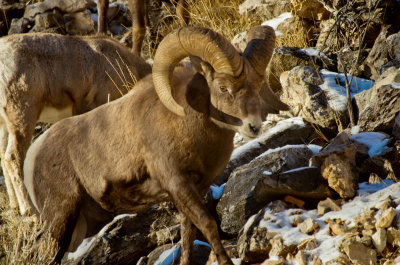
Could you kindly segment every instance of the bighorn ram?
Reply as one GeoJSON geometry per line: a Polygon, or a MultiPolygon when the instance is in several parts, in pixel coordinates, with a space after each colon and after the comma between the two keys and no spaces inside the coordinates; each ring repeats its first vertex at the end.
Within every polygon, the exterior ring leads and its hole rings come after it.
{"type": "MultiPolygon", "coordinates": [[[[129,0],[128,4],[132,15],[132,51],[135,53],[140,55],[143,40],[145,36],[146,28],[149,24],[148,11],[148,4],[149,0],[129,0]]],[[[106,16],[109,4],[109,0],[98,0],[98,33],[106,33],[107,27],[107,16],[106,16]]],[[[187,4],[186,0],[172,0],[173,3],[176,4],[176,13],[180,22],[181,26],[187,25],[189,20],[190,15],[187,9],[187,4]]]]}
{"type": "Polygon", "coordinates": [[[150,66],[124,46],[108,37],[71,37],[49,34],[25,34],[21,35],[11,35],[0,39],[0,157],[8,194],[12,208],[19,208],[22,215],[30,211],[28,196],[23,184],[23,163],[26,152],[31,142],[37,121],[54,122],[65,117],[86,112],[110,100],[116,99],[121,95],[107,74],[122,88],[121,82],[111,64],[107,62],[107,57],[114,65],[116,59],[123,58],[126,65],[121,65],[121,69],[126,78],[134,77],[139,79],[151,72],[150,66]]]}
{"type": "Polygon", "coordinates": [[[232,264],[221,243],[215,221],[202,203],[202,198],[215,178],[225,169],[233,149],[233,139],[235,131],[252,138],[259,132],[262,122],[262,108],[269,110],[288,109],[271,91],[264,81],[264,73],[274,47],[275,35],[272,27],[258,26],[251,30],[247,47],[242,56],[225,38],[211,30],[197,27],[184,27],[174,31],[165,37],[158,47],[154,60],[153,73],[138,82],[129,94],[83,115],[69,118],[58,122],[37,140],[28,151],[24,166],[25,182],[33,203],[49,226],[60,247],[58,260],[67,249],[73,250],[83,238],[94,234],[115,215],[142,211],[155,202],[168,199],[172,200],[182,215],[181,224],[182,248],[181,264],[190,264],[195,226],[203,233],[217,256],[219,264],[232,264]],[[175,67],[183,58],[191,55],[196,70],[185,67],[175,67]],[[263,85],[265,104],[261,104],[260,90],[263,85]]]}

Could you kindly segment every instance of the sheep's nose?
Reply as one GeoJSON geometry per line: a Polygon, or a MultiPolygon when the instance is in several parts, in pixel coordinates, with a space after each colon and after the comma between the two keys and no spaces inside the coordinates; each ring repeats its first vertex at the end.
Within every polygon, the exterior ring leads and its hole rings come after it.
{"type": "Polygon", "coordinates": [[[256,135],[259,133],[260,129],[260,127],[258,126],[256,126],[250,123],[248,126],[249,126],[250,131],[256,135]]]}

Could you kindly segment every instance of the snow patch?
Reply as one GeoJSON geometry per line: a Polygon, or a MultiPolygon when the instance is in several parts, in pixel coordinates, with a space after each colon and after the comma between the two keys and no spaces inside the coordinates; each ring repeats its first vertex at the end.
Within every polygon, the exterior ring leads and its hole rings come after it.
{"type": "Polygon", "coordinates": [[[67,259],[70,260],[76,260],[82,256],[90,249],[94,242],[96,238],[96,236],[91,236],[93,237],[85,238],[75,251],[67,254],[67,259]]]}
{"type": "Polygon", "coordinates": [[[366,145],[369,149],[368,153],[370,157],[381,154],[386,150],[388,149],[387,145],[390,139],[389,140],[388,136],[382,133],[376,132],[362,132],[357,134],[350,136],[350,139],[359,143],[366,145]]]}
{"type": "Polygon", "coordinates": [[[396,89],[400,89],[400,83],[393,83],[392,82],[391,87],[396,89]]]}
{"type": "Polygon", "coordinates": [[[330,61],[329,57],[328,57],[322,52],[315,48],[305,48],[298,50],[304,53],[309,56],[316,57],[320,57],[326,59],[330,61]]]}
{"type": "Polygon", "coordinates": [[[302,118],[298,117],[293,117],[295,118],[291,118],[284,120],[280,121],[273,127],[267,131],[267,132],[256,139],[252,140],[245,144],[236,148],[233,152],[230,159],[233,160],[238,158],[243,154],[247,152],[252,149],[258,148],[260,147],[260,143],[264,142],[268,139],[274,135],[282,132],[290,128],[295,125],[299,126],[300,127],[305,127],[305,124],[302,118]]]}
{"type": "Polygon", "coordinates": [[[174,263],[172,262],[180,256],[180,248],[178,245],[174,245],[173,247],[164,251],[158,258],[155,262],[154,265],[169,265],[174,263]]]}
{"type": "Polygon", "coordinates": [[[281,15],[276,18],[269,20],[266,21],[261,24],[262,25],[267,25],[272,27],[275,31],[276,36],[280,36],[283,34],[277,29],[280,24],[285,20],[292,17],[291,13],[289,12],[285,12],[287,13],[282,13],[281,15]]]}
{"type": "MultiPolygon", "coordinates": [[[[347,98],[345,82],[345,78],[344,74],[333,72],[324,69],[320,71],[323,82],[320,86],[321,89],[324,90],[331,108],[336,111],[345,111],[347,108],[347,98]]],[[[354,77],[350,86],[350,94],[352,98],[357,94],[372,87],[374,83],[373,81],[356,77],[354,77]]],[[[350,83],[351,77],[348,73],[347,78],[350,83]]]]}
{"type": "MultiPolygon", "coordinates": [[[[378,208],[385,200],[389,194],[393,200],[400,200],[400,183],[392,184],[395,182],[389,181],[383,181],[379,184],[371,184],[361,183],[358,191],[358,195],[350,202],[343,205],[341,210],[330,212],[322,216],[318,216],[316,210],[307,211],[299,209],[290,209],[279,212],[273,212],[268,207],[263,210],[263,218],[258,226],[267,228],[267,232],[278,232],[277,237],[282,237],[286,246],[293,244],[297,245],[307,238],[315,238],[319,245],[316,249],[305,251],[311,256],[315,254],[321,259],[324,264],[343,255],[339,250],[339,244],[343,236],[331,236],[329,230],[329,225],[324,221],[331,219],[339,218],[347,223],[350,227],[355,225],[353,219],[373,207],[378,208]],[[292,227],[293,220],[299,216],[304,220],[310,217],[319,224],[320,228],[318,232],[314,235],[308,235],[301,233],[299,227],[292,227]]],[[[253,215],[247,222],[244,227],[245,234],[249,228],[254,222],[256,215],[253,215]]],[[[397,207],[396,211],[399,216],[400,213],[400,207],[397,207]]]]}
{"type": "Polygon", "coordinates": [[[352,127],[350,133],[351,131],[351,135],[354,135],[360,133],[360,129],[358,125],[352,127]]]}

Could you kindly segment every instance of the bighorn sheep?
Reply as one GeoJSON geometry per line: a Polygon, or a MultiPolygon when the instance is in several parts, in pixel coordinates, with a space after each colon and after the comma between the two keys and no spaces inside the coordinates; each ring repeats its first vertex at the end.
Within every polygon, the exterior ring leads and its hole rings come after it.
{"type": "Polygon", "coordinates": [[[272,27],[258,26],[251,30],[247,47],[242,56],[225,38],[211,30],[197,27],[184,27],[174,31],[165,37],[160,44],[155,55],[152,74],[139,81],[127,95],[83,115],[72,117],[58,122],[37,140],[28,151],[24,166],[25,182],[33,203],[49,226],[60,247],[59,260],[67,249],[73,250],[83,238],[94,234],[115,215],[142,211],[155,202],[168,199],[172,200],[181,214],[182,257],[181,264],[190,264],[195,226],[203,233],[217,256],[219,264],[232,264],[221,243],[215,221],[202,203],[202,197],[217,176],[224,171],[233,149],[233,139],[235,131],[251,138],[256,137],[262,124],[261,107],[271,110],[288,109],[265,84],[264,73],[274,47],[275,35],[272,27]],[[175,67],[183,58],[191,55],[195,69],[184,67],[175,67]],[[260,104],[260,90],[264,86],[265,105],[260,104]]]}
{"type": "Polygon", "coordinates": [[[121,82],[111,64],[107,62],[107,57],[114,65],[116,59],[123,58],[125,65],[121,61],[121,69],[126,78],[130,78],[130,74],[138,80],[151,72],[151,67],[139,57],[132,54],[130,50],[108,37],[72,37],[50,34],[23,34],[21,35],[11,35],[0,39],[0,157],[11,207],[20,209],[21,214],[27,214],[30,210],[28,196],[23,184],[23,163],[26,152],[31,142],[37,121],[54,122],[65,117],[86,112],[102,104],[122,96],[107,74],[111,76],[121,89],[121,82]]]}
{"type": "MultiPolygon", "coordinates": [[[[145,36],[146,28],[149,24],[148,11],[148,4],[149,0],[129,0],[128,4],[132,15],[132,51],[135,53],[140,55],[142,44],[145,36]]],[[[106,16],[109,4],[109,0],[98,0],[98,33],[106,33],[107,27],[107,16],[106,16]]],[[[183,26],[188,24],[189,19],[190,15],[187,9],[187,0],[172,0],[173,3],[176,4],[176,12],[181,25],[183,26]]]]}

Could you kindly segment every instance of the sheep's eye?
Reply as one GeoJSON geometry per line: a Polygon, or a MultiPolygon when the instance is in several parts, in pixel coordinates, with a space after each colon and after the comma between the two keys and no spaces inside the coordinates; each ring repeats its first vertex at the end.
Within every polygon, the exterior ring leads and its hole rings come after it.
{"type": "Polygon", "coordinates": [[[220,86],[219,88],[222,93],[224,93],[228,91],[227,87],[225,86],[220,86]]]}

